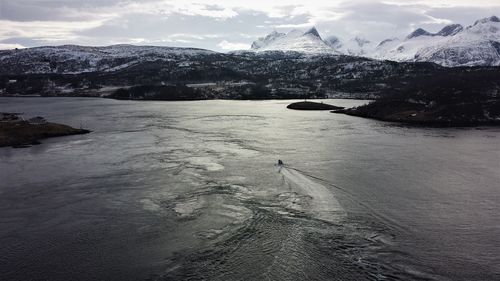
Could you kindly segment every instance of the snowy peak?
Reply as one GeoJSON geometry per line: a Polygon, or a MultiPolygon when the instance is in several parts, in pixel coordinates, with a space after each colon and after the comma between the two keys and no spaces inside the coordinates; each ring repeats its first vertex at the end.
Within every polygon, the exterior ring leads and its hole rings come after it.
{"type": "Polygon", "coordinates": [[[353,38],[342,43],[338,45],[337,50],[344,54],[355,56],[366,56],[371,53],[372,53],[374,49],[376,46],[370,41],[366,39],[359,36],[357,36],[353,38]]]}
{"type": "Polygon", "coordinates": [[[351,40],[353,41],[360,47],[362,47],[366,45],[366,44],[370,44],[372,42],[368,40],[357,36],[351,40]]]}
{"type": "Polygon", "coordinates": [[[251,49],[255,50],[264,47],[281,37],[283,37],[287,35],[284,33],[280,33],[276,31],[273,31],[265,37],[260,38],[252,43],[251,49]]]}
{"type": "Polygon", "coordinates": [[[338,37],[331,35],[333,36],[330,36],[325,39],[324,40],[326,44],[335,49],[337,49],[341,47],[342,45],[341,41],[338,37]]]}
{"type": "Polygon", "coordinates": [[[406,37],[408,39],[410,39],[422,36],[433,36],[433,34],[421,28],[418,28],[406,37]]]}
{"type": "Polygon", "coordinates": [[[371,57],[381,59],[386,59],[400,61],[418,61],[433,62],[441,65],[450,67],[461,66],[500,66],[500,54],[498,51],[500,44],[500,20],[495,16],[477,20],[474,25],[465,28],[458,24],[447,25],[438,32],[433,34],[419,28],[402,41],[394,41],[381,43],[376,49],[371,57]]]}
{"type": "Polygon", "coordinates": [[[388,44],[392,42],[399,41],[399,39],[395,37],[396,38],[392,38],[386,39],[382,41],[378,44],[377,48],[380,47],[381,47],[388,44]]]}
{"type": "Polygon", "coordinates": [[[335,54],[337,52],[323,40],[315,27],[313,27],[305,32],[300,30],[295,29],[287,33],[279,33],[275,31],[263,38],[260,38],[252,44],[252,50],[259,52],[266,51],[293,51],[307,53],[331,53],[335,54]]]}
{"type": "Polygon", "coordinates": [[[496,23],[500,22],[500,19],[496,16],[493,15],[493,16],[487,18],[481,19],[475,22],[474,25],[474,26],[480,24],[482,24],[490,22],[496,22],[496,23]]]}
{"type": "Polygon", "coordinates": [[[319,33],[316,28],[317,27],[312,27],[312,28],[305,32],[304,35],[304,36],[311,35],[317,37],[321,39],[321,37],[319,33]]]}
{"type": "Polygon", "coordinates": [[[319,53],[342,54],[357,56],[363,55],[371,52],[374,47],[371,41],[358,36],[344,42],[337,37],[332,35],[323,39],[315,26],[304,32],[296,29],[292,30],[286,34],[274,32],[256,41],[252,45],[252,50],[259,52],[260,51],[295,51],[309,53],[319,53]]]}
{"type": "Polygon", "coordinates": [[[422,28],[418,28],[406,37],[388,39],[376,44],[360,36],[355,37],[349,40],[343,40],[335,36],[328,36],[323,39],[317,29],[313,27],[307,31],[295,30],[285,33],[273,32],[267,36],[254,42],[251,48],[255,51],[295,51],[309,53],[320,53],[341,54],[355,56],[360,56],[377,59],[400,61],[420,61],[433,62],[445,66],[500,66],[500,20],[496,15],[476,21],[474,25],[465,28],[459,24],[450,24],[435,33],[428,32],[422,28]]]}
{"type": "Polygon", "coordinates": [[[464,29],[462,25],[458,24],[452,24],[444,27],[438,32],[436,33],[431,33],[421,28],[419,28],[414,31],[405,38],[408,40],[423,36],[444,36],[442,37],[452,36],[460,32],[464,29]]]}
{"type": "Polygon", "coordinates": [[[439,31],[436,35],[445,37],[450,36],[452,36],[460,32],[464,29],[462,25],[458,24],[452,24],[447,26],[446,26],[439,31]]]}
{"type": "Polygon", "coordinates": [[[498,17],[494,16],[482,19],[475,22],[475,24],[466,28],[463,33],[469,36],[474,36],[495,41],[500,43],[500,21],[498,17]]]}

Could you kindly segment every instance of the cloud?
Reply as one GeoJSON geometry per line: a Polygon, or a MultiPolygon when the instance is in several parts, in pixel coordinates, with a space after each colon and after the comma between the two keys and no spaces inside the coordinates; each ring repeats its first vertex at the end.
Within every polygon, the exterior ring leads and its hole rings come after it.
{"type": "Polygon", "coordinates": [[[69,22],[59,21],[30,21],[26,22],[20,21],[12,21],[0,20],[0,40],[4,40],[11,37],[39,38],[48,41],[58,41],[71,39],[77,37],[77,32],[83,30],[96,27],[102,25],[103,22],[98,20],[96,21],[69,22]]]}
{"type": "Polygon", "coordinates": [[[246,43],[242,43],[228,42],[227,40],[223,40],[217,45],[223,50],[245,50],[250,48],[250,45],[246,43]]]}
{"type": "Polygon", "coordinates": [[[181,6],[176,6],[176,8],[171,11],[177,13],[190,16],[196,16],[209,17],[224,20],[230,18],[235,17],[239,14],[231,8],[225,8],[215,5],[207,5],[196,3],[185,3],[181,6]]]}
{"type": "Polygon", "coordinates": [[[0,43],[0,50],[18,49],[24,48],[25,48],[25,47],[19,44],[10,44],[0,43]]]}
{"type": "Polygon", "coordinates": [[[307,28],[312,26],[315,24],[312,22],[303,22],[305,23],[291,24],[283,24],[275,25],[272,27],[279,29],[296,29],[307,28]]]}
{"type": "Polygon", "coordinates": [[[93,19],[98,19],[102,20],[105,16],[108,18],[116,14],[113,10],[119,9],[123,2],[122,0],[108,0],[104,1],[96,0],[77,1],[65,0],[2,0],[0,3],[0,19],[4,20],[21,21],[25,22],[32,21],[79,21],[93,19]]]}
{"type": "Polygon", "coordinates": [[[35,46],[51,44],[69,44],[102,45],[122,43],[178,46],[182,47],[189,46],[224,51],[251,45],[252,41],[274,30],[285,32],[293,28],[307,28],[315,24],[324,36],[333,35],[346,39],[359,35],[374,41],[380,41],[389,37],[403,37],[419,26],[433,32],[450,23],[472,24],[477,19],[500,13],[500,3],[496,0],[484,0],[472,2],[468,0],[445,0],[441,1],[427,0],[317,0],[313,1],[293,0],[217,0],[88,0],[84,1],[66,0],[0,0],[0,42],[4,47],[13,46],[35,46]]]}

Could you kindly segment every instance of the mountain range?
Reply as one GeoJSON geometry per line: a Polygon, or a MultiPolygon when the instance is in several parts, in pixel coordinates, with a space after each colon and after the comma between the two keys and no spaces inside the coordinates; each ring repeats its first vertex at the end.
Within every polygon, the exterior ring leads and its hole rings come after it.
{"type": "MultiPolygon", "coordinates": [[[[476,66],[500,66],[500,18],[494,16],[476,21],[473,25],[466,27],[456,24],[446,26],[434,34],[420,28],[403,38],[390,38],[377,44],[358,36],[345,41],[333,36],[323,38],[315,27],[306,31],[294,30],[287,33],[274,32],[253,42],[250,50],[221,53],[202,49],[148,46],[116,45],[104,47],[93,47],[72,45],[39,47],[23,49],[5,50],[0,51],[0,75],[35,74],[52,74],[104,73],[124,71],[138,65],[151,64],[159,64],[183,68],[209,63],[214,64],[231,61],[245,61],[249,59],[288,59],[298,56],[303,60],[313,60],[312,57],[337,57],[348,56],[353,58],[372,59],[380,61],[413,62],[431,62],[445,67],[476,66]]],[[[363,63],[365,60],[356,60],[363,63]]]]}
{"type": "Polygon", "coordinates": [[[323,38],[315,27],[305,32],[293,30],[288,33],[280,33],[275,31],[265,37],[259,39],[252,44],[251,50],[258,53],[269,51],[294,51],[312,54],[339,54],[364,57],[376,59],[411,62],[433,62],[443,66],[451,67],[462,66],[500,66],[500,20],[496,15],[476,21],[472,26],[464,27],[458,23],[445,26],[438,33],[431,33],[420,27],[404,38],[392,38],[384,40],[377,44],[358,36],[344,42],[334,35],[323,38]]]}
{"type": "Polygon", "coordinates": [[[345,42],[334,36],[323,38],[315,27],[304,32],[296,30],[286,33],[274,32],[254,42],[251,50],[222,53],[202,49],[122,45],[95,47],[70,45],[9,50],[0,51],[0,96],[78,96],[141,100],[255,99],[344,98],[378,99],[375,105],[362,109],[343,112],[353,115],[393,121],[418,122],[443,125],[499,124],[500,116],[500,42],[499,37],[500,21],[496,16],[477,21],[472,26],[449,25],[434,34],[419,28],[404,38],[387,39],[377,45],[359,36],[345,42]]]}

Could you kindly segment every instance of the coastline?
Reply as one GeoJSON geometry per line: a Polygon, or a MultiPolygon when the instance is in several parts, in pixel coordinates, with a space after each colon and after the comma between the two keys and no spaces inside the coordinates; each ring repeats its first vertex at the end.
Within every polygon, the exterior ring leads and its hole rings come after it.
{"type": "Polygon", "coordinates": [[[78,129],[65,125],[56,123],[32,124],[26,121],[20,121],[18,122],[0,122],[0,147],[8,147],[10,146],[16,148],[40,144],[40,140],[50,138],[64,136],[84,134],[90,133],[91,131],[84,129],[78,129]]]}
{"type": "Polygon", "coordinates": [[[494,102],[448,104],[432,107],[417,103],[411,103],[403,101],[384,101],[380,100],[363,106],[352,108],[331,111],[332,113],[343,114],[351,116],[366,118],[387,122],[395,122],[413,126],[450,127],[467,127],[490,126],[500,126],[500,118],[491,117],[484,112],[498,116],[497,112],[498,103],[494,102]]]}

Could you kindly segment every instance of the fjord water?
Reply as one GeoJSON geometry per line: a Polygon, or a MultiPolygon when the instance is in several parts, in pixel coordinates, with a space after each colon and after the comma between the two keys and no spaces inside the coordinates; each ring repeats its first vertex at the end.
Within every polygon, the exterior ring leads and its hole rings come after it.
{"type": "MultiPolygon", "coordinates": [[[[142,102],[71,98],[0,98],[0,112],[23,112],[29,116],[42,115],[53,121],[94,130],[91,134],[43,140],[43,144],[23,149],[1,148],[0,156],[0,280],[371,280],[499,280],[500,273],[500,128],[415,128],[325,112],[307,112],[286,110],[287,101],[236,101],[142,102]],[[288,166],[280,168],[274,165],[281,158],[288,166]]],[[[329,100],[333,105],[358,106],[363,101],[329,100]]]]}

